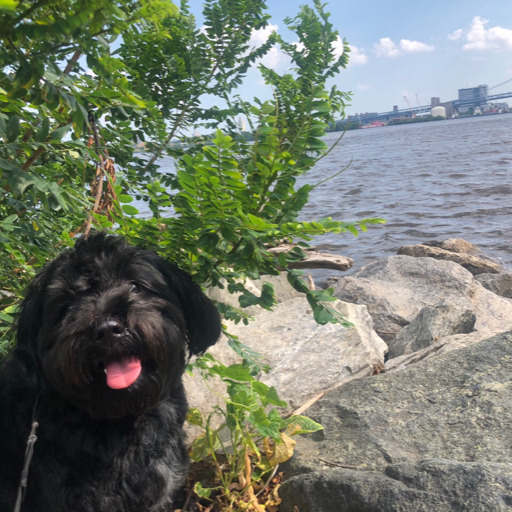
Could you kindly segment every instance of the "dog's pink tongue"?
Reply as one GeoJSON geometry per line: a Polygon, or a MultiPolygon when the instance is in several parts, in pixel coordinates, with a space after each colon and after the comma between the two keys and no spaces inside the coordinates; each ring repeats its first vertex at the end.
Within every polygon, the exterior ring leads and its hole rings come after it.
{"type": "Polygon", "coordinates": [[[106,366],[107,385],[113,389],[122,389],[126,388],[135,382],[138,378],[141,372],[141,364],[140,360],[134,357],[128,357],[111,363],[106,366]]]}

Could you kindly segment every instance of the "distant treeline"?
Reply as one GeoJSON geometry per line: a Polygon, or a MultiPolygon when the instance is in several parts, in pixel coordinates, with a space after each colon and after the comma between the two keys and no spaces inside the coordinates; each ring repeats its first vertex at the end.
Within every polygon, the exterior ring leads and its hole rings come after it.
{"type": "MultiPolygon", "coordinates": [[[[414,118],[406,117],[394,119],[389,121],[386,125],[396,125],[418,123],[434,121],[444,120],[444,118],[440,116],[434,116],[429,115],[425,116],[417,117],[414,118]]],[[[364,124],[354,118],[349,120],[341,120],[337,122],[333,125],[330,125],[326,131],[331,132],[360,129],[364,124]]]]}

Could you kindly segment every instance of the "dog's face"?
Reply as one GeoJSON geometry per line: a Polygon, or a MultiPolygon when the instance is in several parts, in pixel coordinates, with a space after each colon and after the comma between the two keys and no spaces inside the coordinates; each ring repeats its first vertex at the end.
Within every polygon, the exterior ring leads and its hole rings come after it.
{"type": "Polygon", "coordinates": [[[22,307],[18,331],[18,347],[31,353],[41,374],[43,384],[72,404],[87,411],[95,418],[115,418],[139,414],[171,395],[173,390],[178,388],[185,364],[187,353],[200,353],[217,340],[220,333],[220,323],[216,309],[184,272],[152,253],[134,248],[116,237],[96,235],[77,242],[75,249],[66,251],[43,269],[32,285],[22,307]]]}

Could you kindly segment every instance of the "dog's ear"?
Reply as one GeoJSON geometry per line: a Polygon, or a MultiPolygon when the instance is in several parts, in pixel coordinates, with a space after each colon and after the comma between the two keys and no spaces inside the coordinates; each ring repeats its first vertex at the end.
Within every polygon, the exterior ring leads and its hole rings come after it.
{"type": "Polygon", "coordinates": [[[211,300],[206,296],[198,285],[192,281],[191,277],[185,272],[172,263],[159,258],[158,267],[165,279],[168,285],[174,292],[179,300],[187,327],[189,342],[189,349],[190,353],[196,355],[205,352],[208,347],[212,345],[219,339],[221,332],[221,326],[220,317],[217,309],[211,300]]]}
{"type": "Polygon", "coordinates": [[[43,349],[43,343],[44,331],[46,327],[46,320],[43,313],[44,312],[45,292],[48,282],[49,267],[47,264],[32,281],[22,302],[17,317],[17,337],[16,352],[25,354],[38,368],[43,349]]]}

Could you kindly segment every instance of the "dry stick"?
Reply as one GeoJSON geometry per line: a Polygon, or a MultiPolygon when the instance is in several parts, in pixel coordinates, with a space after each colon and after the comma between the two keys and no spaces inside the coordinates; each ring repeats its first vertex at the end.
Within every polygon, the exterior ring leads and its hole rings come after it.
{"type": "Polygon", "coordinates": [[[82,55],[82,51],[78,49],[77,49],[69,61],[64,71],[64,74],[69,74],[72,70],[74,65],[79,59],[82,55]]]}
{"type": "MultiPolygon", "coordinates": [[[[95,178],[92,187],[94,196],[95,194],[95,203],[92,211],[95,213],[99,211],[103,192],[103,179],[107,172],[105,165],[105,160],[103,154],[99,151],[100,143],[98,129],[93,115],[90,111],[89,116],[89,121],[92,128],[95,147],[95,149],[99,157],[100,162],[96,169],[95,178]]],[[[83,235],[87,237],[92,227],[92,216],[90,213],[83,227],[83,235]]]]}
{"type": "Polygon", "coordinates": [[[186,510],[191,500],[192,496],[194,492],[194,488],[191,488],[189,492],[187,493],[187,497],[183,506],[182,511],[182,512],[186,512],[186,510]]]}
{"type": "Polygon", "coordinates": [[[32,155],[22,166],[22,170],[27,171],[31,166],[41,155],[45,150],[44,146],[40,146],[32,155]]]}
{"type": "Polygon", "coordinates": [[[277,464],[274,468],[265,482],[263,486],[260,491],[259,490],[255,497],[259,497],[266,489],[269,485],[276,474],[278,470],[279,466],[279,464],[277,464]]]}
{"type": "Polygon", "coordinates": [[[325,395],[327,391],[324,391],[309,400],[304,404],[300,407],[294,411],[293,410],[292,416],[297,416],[302,414],[325,395]]]}
{"type": "Polygon", "coordinates": [[[252,483],[252,467],[248,449],[246,448],[244,457],[245,461],[245,477],[247,486],[247,494],[250,502],[255,508],[257,512],[265,512],[265,508],[260,505],[256,496],[254,490],[252,483]]]}
{"type": "Polygon", "coordinates": [[[351,465],[347,465],[334,462],[327,461],[322,459],[318,459],[319,461],[324,463],[330,466],[335,467],[346,469],[351,469],[356,470],[360,468],[359,466],[351,465]]]}

